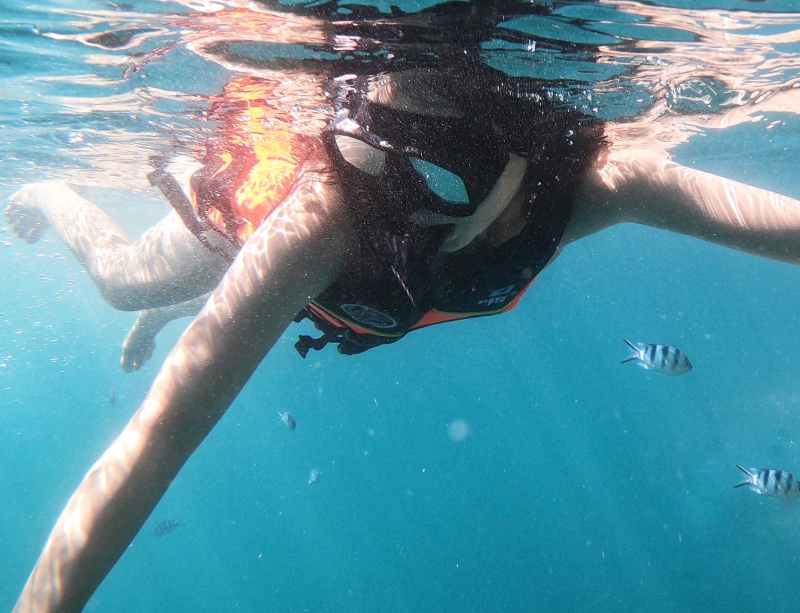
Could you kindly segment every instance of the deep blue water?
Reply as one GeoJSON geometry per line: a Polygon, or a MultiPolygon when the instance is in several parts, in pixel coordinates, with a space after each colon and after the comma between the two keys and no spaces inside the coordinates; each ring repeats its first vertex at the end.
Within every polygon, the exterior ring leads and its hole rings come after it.
{"type": "MultiPolygon", "coordinates": [[[[300,360],[292,344],[308,324],[293,325],[178,477],[138,537],[88,604],[88,611],[379,611],[576,612],[605,611],[793,611],[800,570],[800,509],[738,488],[737,464],[800,471],[799,268],[640,226],[623,224],[575,244],[538,278],[517,309],[507,315],[437,326],[359,356],[341,357],[332,348],[300,360]],[[695,370],[679,378],[664,377],[627,364],[623,339],[676,344],[691,357],[695,370]],[[152,529],[164,519],[183,519],[186,524],[163,538],[152,529]],[[468,424],[468,436],[454,442],[447,428],[458,419],[468,424]],[[275,413],[288,410],[297,418],[297,430],[290,433],[275,413]],[[311,468],[319,468],[323,480],[311,489],[306,483],[311,468]]],[[[136,411],[167,352],[189,320],[176,321],[159,337],[157,353],[143,370],[128,375],[119,368],[120,345],[135,315],[114,311],[103,302],[86,274],[51,233],[31,247],[4,230],[0,247],[0,560],[0,609],[11,609],[56,518],[83,475],[136,411]],[[118,400],[113,406],[105,399],[113,388],[118,400]]],[[[202,103],[158,95],[146,99],[140,79],[185,94],[210,94],[226,80],[222,68],[207,65],[199,82],[176,69],[203,62],[182,48],[125,79],[121,67],[96,61],[109,52],[41,35],[110,28],[107,15],[92,25],[68,3],[42,4],[36,9],[2,1],[0,12],[0,197],[4,202],[22,182],[86,171],[90,192],[135,236],[169,210],[144,181],[148,148],[157,149],[165,132],[200,130],[186,113],[202,103]],[[107,144],[127,137],[145,150],[139,159],[132,145],[113,163],[103,162],[107,144]],[[85,99],[86,110],[70,107],[70,100],[85,99]]],[[[699,134],[673,151],[676,161],[800,199],[800,117],[787,112],[725,130],[699,134]]],[[[794,2],[698,2],[695,7],[776,11],[793,9],[794,2]]],[[[125,11],[145,14],[189,11],[178,5],[143,1],[125,11]]],[[[800,32],[797,14],[770,30],[800,32]]],[[[800,49],[790,42],[775,47],[797,61],[800,49]]],[[[85,12],[118,10],[103,3],[84,4],[85,12]]],[[[660,7],[687,7],[685,2],[660,2],[660,7]]],[[[406,3],[407,11],[434,3],[406,3]]]]}

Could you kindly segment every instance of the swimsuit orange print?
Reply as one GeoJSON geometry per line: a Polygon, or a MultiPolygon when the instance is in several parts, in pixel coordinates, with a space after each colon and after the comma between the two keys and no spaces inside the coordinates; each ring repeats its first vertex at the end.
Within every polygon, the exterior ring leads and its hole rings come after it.
{"type": "Polygon", "coordinates": [[[221,124],[221,134],[208,143],[201,158],[204,168],[195,173],[191,181],[194,207],[199,216],[206,219],[220,232],[241,244],[245,242],[263,221],[289,194],[304,163],[319,146],[313,138],[293,133],[290,116],[273,105],[278,82],[261,78],[247,77],[229,83],[220,95],[213,98],[208,118],[221,124]]]}

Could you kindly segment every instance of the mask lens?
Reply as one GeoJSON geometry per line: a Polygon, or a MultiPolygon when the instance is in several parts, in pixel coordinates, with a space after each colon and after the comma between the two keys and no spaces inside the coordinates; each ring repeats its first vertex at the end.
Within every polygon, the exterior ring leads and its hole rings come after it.
{"type": "Polygon", "coordinates": [[[349,163],[364,172],[374,177],[378,177],[381,173],[385,164],[386,154],[382,151],[367,144],[355,138],[343,135],[335,135],[335,142],[343,158],[349,163]]]}
{"type": "Polygon", "coordinates": [[[459,204],[468,204],[470,203],[463,180],[455,174],[434,164],[421,159],[411,157],[411,161],[414,168],[423,178],[426,182],[429,188],[439,197],[449,202],[459,204]]]}

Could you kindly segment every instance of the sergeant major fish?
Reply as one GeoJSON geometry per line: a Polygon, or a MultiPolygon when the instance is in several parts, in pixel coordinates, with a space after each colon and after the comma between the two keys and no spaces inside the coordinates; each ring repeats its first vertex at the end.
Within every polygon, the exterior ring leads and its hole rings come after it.
{"type": "Polygon", "coordinates": [[[752,490],[760,494],[765,494],[776,498],[780,498],[786,500],[794,500],[800,493],[800,482],[795,478],[793,474],[785,471],[774,469],[752,469],[748,470],[739,465],[736,466],[746,475],[746,480],[734,486],[735,488],[750,485],[752,490]]]}
{"type": "Polygon", "coordinates": [[[281,419],[286,425],[290,430],[295,430],[296,426],[296,421],[292,415],[288,412],[278,412],[278,414],[281,419]]]}
{"type": "Polygon", "coordinates": [[[621,362],[625,363],[636,360],[641,367],[671,376],[683,374],[691,370],[692,366],[687,356],[677,348],[669,345],[657,344],[645,344],[639,343],[635,345],[626,339],[623,339],[633,352],[628,358],[621,362]]]}
{"type": "Polygon", "coordinates": [[[320,471],[316,469],[312,469],[309,474],[308,485],[312,486],[320,482],[321,475],[320,471]]]}
{"type": "Polygon", "coordinates": [[[183,519],[176,520],[168,519],[163,521],[156,526],[153,533],[157,536],[164,536],[174,531],[178,527],[183,524],[183,519]]]}

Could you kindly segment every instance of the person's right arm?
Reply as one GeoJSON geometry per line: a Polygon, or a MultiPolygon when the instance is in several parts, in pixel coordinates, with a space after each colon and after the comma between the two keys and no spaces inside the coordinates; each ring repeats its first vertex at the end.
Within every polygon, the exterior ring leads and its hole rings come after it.
{"type": "Polygon", "coordinates": [[[350,224],[342,213],[338,191],[322,182],[300,187],[250,238],[207,303],[168,356],[141,407],[126,428],[90,470],[60,516],[14,609],[15,613],[79,612],[128,546],[185,462],[215,425],[298,311],[339,276],[351,239],[350,224]]]}

